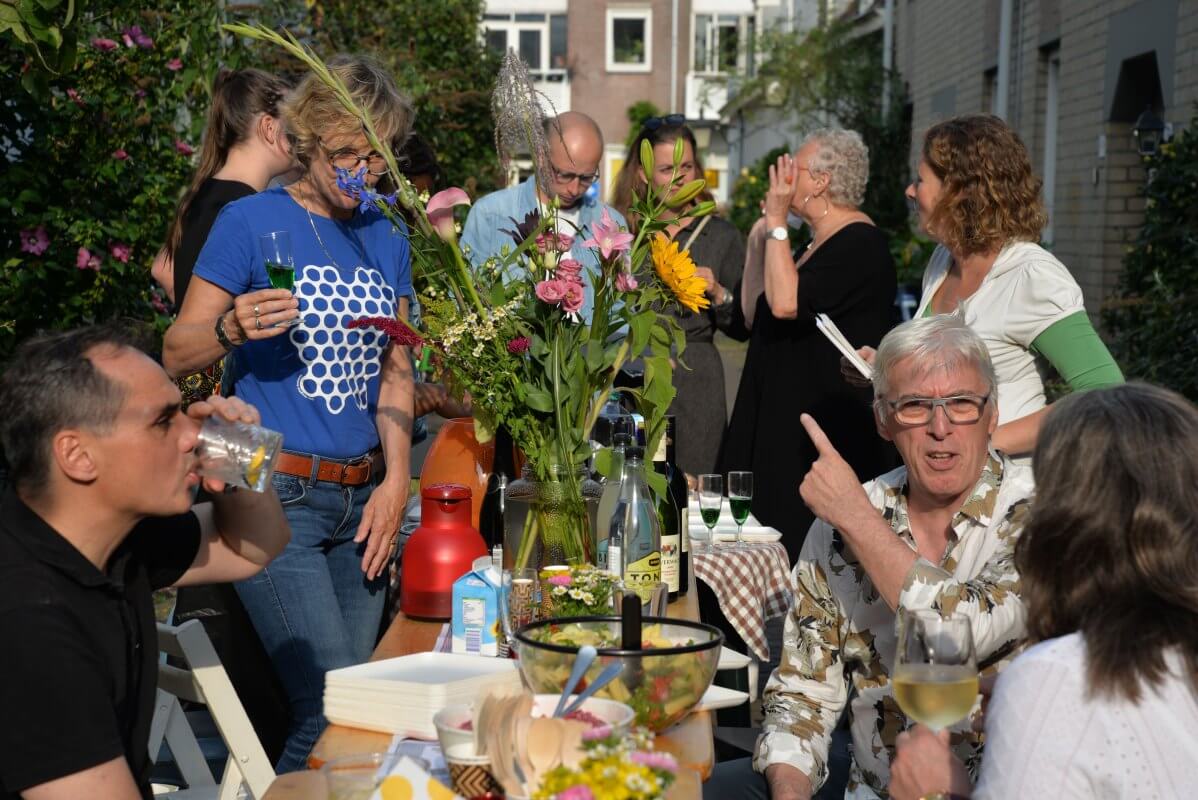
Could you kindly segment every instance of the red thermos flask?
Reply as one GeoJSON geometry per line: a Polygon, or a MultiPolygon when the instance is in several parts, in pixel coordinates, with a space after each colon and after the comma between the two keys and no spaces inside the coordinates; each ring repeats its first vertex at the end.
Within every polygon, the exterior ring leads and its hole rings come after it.
{"type": "Polygon", "coordinates": [[[436,484],[421,488],[421,523],[406,543],[402,556],[400,588],[400,608],[408,616],[433,619],[449,619],[452,614],[452,589],[454,581],[471,570],[475,558],[487,555],[487,548],[479,532],[471,525],[472,517],[471,489],[458,484],[436,484]]]}

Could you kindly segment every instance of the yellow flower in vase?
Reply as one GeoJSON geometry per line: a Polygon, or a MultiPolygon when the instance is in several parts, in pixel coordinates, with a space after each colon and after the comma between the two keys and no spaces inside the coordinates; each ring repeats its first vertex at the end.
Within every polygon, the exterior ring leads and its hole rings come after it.
{"type": "Polygon", "coordinates": [[[651,256],[656,273],[663,284],[669,289],[679,304],[695,312],[708,307],[710,303],[704,292],[706,285],[704,280],[695,274],[696,268],[687,251],[680,251],[677,242],[671,240],[663,234],[658,234],[651,243],[651,256]]]}

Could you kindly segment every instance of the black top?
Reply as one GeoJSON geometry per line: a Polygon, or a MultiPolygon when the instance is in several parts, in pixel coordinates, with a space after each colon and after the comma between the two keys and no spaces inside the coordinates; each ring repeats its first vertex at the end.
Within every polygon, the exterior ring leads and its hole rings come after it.
{"type": "Polygon", "coordinates": [[[181,309],[195,263],[219,212],[226,204],[257,192],[253,187],[241,182],[209,178],[201,184],[184,215],[181,240],[174,254],[173,273],[176,309],[181,309]]]}
{"type": "Polygon", "coordinates": [[[761,523],[781,530],[792,563],[796,560],[814,516],[800,498],[799,484],[818,456],[798,417],[809,412],[863,482],[878,476],[893,464],[893,450],[878,436],[871,409],[872,390],[853,388],[840,373],[840,354],[815,326],[815,315],[826,312],[854,346],[876,346],[893,323],[897,276],[885,234],[873,225],[853,222],[824,243],[799,270],[797,318],[785,321],[772,316],[764,292],[758,302],[742,377],[721,456],[721,470],[751,470],[754,474],[753,514],[761,523]]]}
{"type": "Polygon", "coordinates": [[[0,800],[15,800],[24,789],[87,769],[124,755],[144,797],[150,797],[148,741],[155,696],[158,651],[151,591],[173,584],[190,567],[198,551],[200,530],[195,514],[142,520],[112,556],[104,574],[9,490],[0,502],[0,639],[6,656],[0,661],[0,800]]]}
{"type": "MultiPolygon", "coordinates": [[[[735,298],[724,306],[712,305],[696,313],[683,308],[673,314],[685,334],[687,344],[680,363],[673,372],[673,383],[677,393],[669,409],[677,420],[677,463],[683,471],[695,475],[714,472],[727,420],[723,363],[713,341],[716,329],[727,333],[733,324],[734,313],[739,304],[735,298]]],[[[727,288],[730,295],[741,281],[745,257],[744,238],[736,227],[724,219],[711,217],[691,242],[689,251],[695,266],[711,268],[719,284],[727,288]]],[[[702,220],[694,220],[674,237],[680,248],[685,247],[702,220]]]]}

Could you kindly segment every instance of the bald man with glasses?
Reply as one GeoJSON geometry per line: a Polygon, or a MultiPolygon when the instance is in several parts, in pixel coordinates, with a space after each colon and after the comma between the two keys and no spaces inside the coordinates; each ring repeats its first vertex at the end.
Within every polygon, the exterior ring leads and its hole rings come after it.
{"type": "Polygon", "coordinates": [[[559,204],[557,231],[575,238],[569,256],[579,261],[584,267],[586,296],[581,313],[583,319],[589,322],[593,306],[593,290],[590,275],[599,271],[597,253],[582,246],[582,241],[592,236],[592,225],[599,221],[605,208],[616,222],[622,225],[626,222],[617,211],[599,201],[596,193],[588,191],[599,179],[604,147],[603,136],[596,122],[585,113],[570,111],[548,121],[549,161],[547,174],[542,176],[542,186],[538,186],[535,174],[518,185],[481,197],[471,209],[464,225],[460,243],[469,248],[468,257],[475,266],[480,266],[489,258],[499,255],[506,244],[513,251],[518,244],[510,233],[532,212],[541,211],[556,198],[559,204]]]}

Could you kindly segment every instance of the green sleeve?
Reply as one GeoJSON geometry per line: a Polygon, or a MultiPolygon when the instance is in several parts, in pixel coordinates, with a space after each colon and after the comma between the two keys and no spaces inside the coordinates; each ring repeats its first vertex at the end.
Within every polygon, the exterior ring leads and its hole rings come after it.
{"type": "Polygon", "coordinates": [[[1122,383],[1124,379],[1120,369],[1095,331],[1086,312],[1079,311],[1054,323],[1042,332],[1031,344],[1033,350],[1046,358],[1066,381],[1072,391],[1082,391],[1122,383]]]}

